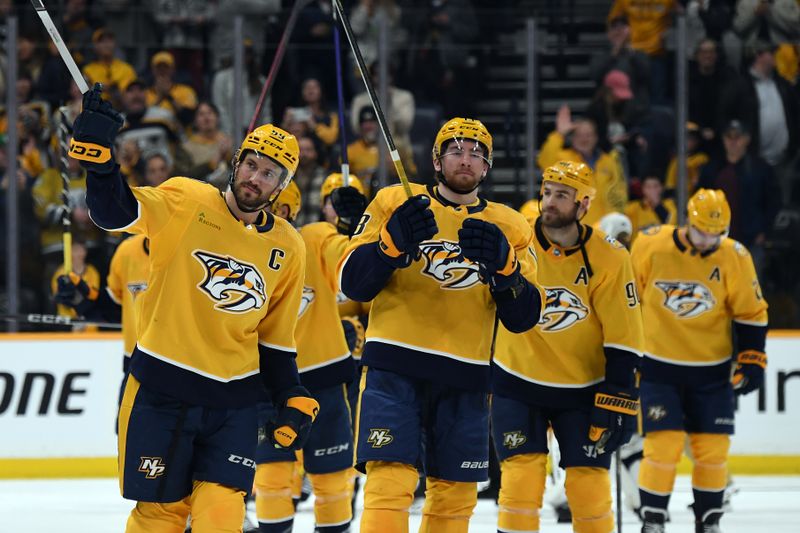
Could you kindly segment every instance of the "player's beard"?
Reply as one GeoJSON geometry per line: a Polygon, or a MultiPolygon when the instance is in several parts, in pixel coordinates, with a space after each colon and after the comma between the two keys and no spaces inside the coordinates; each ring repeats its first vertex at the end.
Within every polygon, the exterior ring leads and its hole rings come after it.
{"type": "MultiPolygon", "coordinates": [[[[466,195],[471,193],[480,186],[483,177],[479,176],[473,183],[465,183],[462,180],[456,181],[458,175],[454,174],[452,178],[446,178],[441,180],[446,187],[456,194],[466,195]]],[[[440,176],[444,177],[443,172],[440,176]]]]}
{"type": "Polygon", "coordinates": [[[245,192],[246,191],[245,184],[246,180],[234,180],[232,186],[232,190],[237,206],[242,212],[251,213],[259,211],[267,207],[268,203],[273,191],[266,192],[259,189],[258,195],[254,198],[247,198],[245,192]]]}
{"type": "Polygon", "coordinates": [[[554,209],[553,210],[545,209],[541,214],[542,225],[549,228],[558,229],[563,228],[576,223],[579,206],[576,202],[570,213],[564,214],[554,209]]]}

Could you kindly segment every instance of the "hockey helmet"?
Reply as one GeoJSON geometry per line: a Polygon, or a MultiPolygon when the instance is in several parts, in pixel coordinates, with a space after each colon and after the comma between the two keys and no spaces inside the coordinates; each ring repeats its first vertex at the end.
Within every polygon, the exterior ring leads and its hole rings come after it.
{"type": "Polygon", "coordinates": [[[493,150],[492,137],[488,130],[481,121],[475,119],[456,117],[446,122],[440,129],[435,139],[432,151],[433,160],[439,159],[442,155],[442,149],[444,144],[450,140],[467,139],[475,141],[481,144],[486,149],[485,160],[491,168],[493,161],[493,150]]]}
{"type": "Polygon", "coordinates": [[[301,194],[298,186],[294,181],[290,181],[273,202],[273,212],[281,206],[283,205],[287,206],[289,211],[287,217],[290,222],[296,218],[301,208],[301,194]]]}
{"type": "MultiPolygon", "coordinates": [[[[320,202],[323,206],[327,197],[332,193],[334,189],[345,186],[343,175],[340,173],[331,173],[326,178],[321,185],[320,194],[320,202]]],[[[364,185],[358,177],[350,173],[348,185],[353,187],[360,193],[366,197],[366,191],[364,185]]]]}
{"type": "Polygon", "coordinates": [[[712,189],[705,189],[701,188],[694,193],[687,203],[688,220],[689,224],[704,232],[714,234],[726,234],[729,230],[731,218],[731,211],[723,191],[712,189]]]}
{"type": "Polygon", "coordinates": [[[593,200],[596,194],[596,190],[594,180],[594,175],[590,167],[583,163],[572,161],[560,161],[544,170],[542,183],[551,182],[563,184],[576,190],[576,201],[579,202],[586,198],[593,200]]]}
{"type": "Polygon", "coordinates": [[[293,177],[297,169],[299,161],[299,145],[295,136],[271,124],[266,124],[255,129],[247,135],[241,144],[236,156],[236,163],[240,162],[241,158],[247,150],[252,150],[259,154],[270,158],[287,170],[289,180],[293,177]]]}

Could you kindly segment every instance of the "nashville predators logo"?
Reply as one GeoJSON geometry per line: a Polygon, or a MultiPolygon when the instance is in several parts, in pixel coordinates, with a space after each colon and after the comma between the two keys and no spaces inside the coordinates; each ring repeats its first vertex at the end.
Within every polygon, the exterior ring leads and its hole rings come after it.
{"type": "Polygon", "coordinates": [[[703,285],[697,282],[671,281],[656,281],[655,285],[662,290],[665,294],[664,306],[681,318],[692,318],[698,316],[712,308],[716,303],[710,290],[703,285]]]}
{"type": "Polygon", "coordinates": [[[554,332],[564,330],[576,323],[586,318],[589,314],[589,309],[583,303],[579,297],[568,289],[561,287],[554,288],[546,288],[546,302],[545,309],[539,322],[542,330],[548,332],[554,332]]]}
{"type": "Polygon", "coordinates": [[[240,313],[260,309],[266,301],[265,284],[262,276],[254,266],[237,260],[229,256],[223,257],[207,252],[197,250],[193,254],[204,267],[205,271],[205,279],[198,285],[209,297],[212,301],[217,302],[215,308],[225,312],[240,313]]]}
{"type": "Polygon", "coordinates": [[[382,429],[376,428],[374,429],[370,429],[368,438],[367,442],[371,444],[373,448],[380,448],[389,444],[394,440],[388,429],[382,429]]]}
{"type": "Polygon", "coordinates": [[[160,476],[165,472],[166,466],[162,461],[162,458],[158,457],[140,457],[140,463],[138,471],[144,473],[147,479],[154,479],[160,476]]]}
{"type": "Polygon", "coordinates": [[[425,264],[422,273],[436,279],[444,289],[466,289],[480,282],[478,265],[467,260],[463,255],[457,242],[442,240],[434,240],[421,243],[419,248],[425,260],[425,264]]]}
{"type": "Polygon", "coordinates": [[[506,448],[511,449],[515,449],[527,442],[527,437],[520,431],[515,431],[511,432],[503,433],[503,444],[506,448]]]}
{"type": "Polygon", "coordinates": [[[648,408],[647,418],[653,421],[659,421],[665,418],[667,413],[666,409],[661,405],[653,405],[648,408]]]}
{"type": "Polygon", "coordinates": [[[313,302],[315,298],[315,290],[311,287],[304,286],[302,292],[301,301],[298,314],[298,318],[302,316],[308,309],[313,302]]]}

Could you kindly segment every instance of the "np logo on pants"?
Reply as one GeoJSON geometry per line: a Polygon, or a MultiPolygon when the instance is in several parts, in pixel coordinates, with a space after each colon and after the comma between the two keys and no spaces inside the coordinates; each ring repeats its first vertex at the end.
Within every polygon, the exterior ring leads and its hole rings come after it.
{"type": "Polygon", "coordinates": [[[140,465],[137,471],[144,473],[147,479],[154,479],[165,473],[166,465],[162,462],[162,458],[158,457],[140,457],[140,465]]]}
{"type": "Polygon", "coordinates": [[[367,441],[367,442],[371,444],[373,448],[380,448],[391,443],[393,441],[393,437],[388,429],[377,429],[371,428],[367,441]]]}

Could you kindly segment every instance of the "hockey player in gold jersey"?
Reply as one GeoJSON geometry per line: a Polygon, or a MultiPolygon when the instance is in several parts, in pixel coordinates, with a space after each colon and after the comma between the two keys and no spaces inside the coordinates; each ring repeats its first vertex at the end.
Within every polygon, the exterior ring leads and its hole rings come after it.
{"type": "Polygon", "coordinates": [[[356,427],[356,463],[367,471],[361,529],[362,533],[395,533],[408,531],[408,515],[421,466],[428,477],[421,532],[465,533],[477,499],[476,482],[488,478],[488,407],[489,363],[496,318],[512,331],[526,331],[538,322],[542,299],[536,284],[536,262],[531,246],[532,230],[520,214],[504,206],[478,198],[478,189],[492,163],[492,137],[480,121],[458,117],[443,124],[436,137],[432,153],[438,184],[434,186],[411,185],[413,197],[407,198],[401,186],[388,187],[378,192],[363,216],[339,267],[341,290],[353,300],[372,301],[364,353],[356,427]]]}
{"type": "Polygon", "coordinates": [[[614,530],[608,469],[613,451],[628,440],[635,430],[638,407],[635,377],[643,343],[643,327],[630,257],[625,247],[595,228],[581,223],[595,193],[593,173],[585,164],[562,161],[544,170],[540,206],[542,211],[534,223],[534,245],[538,262],[538,279],[546,293],[546,305],[537,327],[518,336],[501,327],[498,332],[492,379],[492,433],[501,464],[501,487],[499,497],[498,532],[539,532],[539,515],[545,487],[548,425],[552,427],[560,449],[560,464],[566,471],[566,491],[575,533],[609,533],[614,530]]]}
{"type": "MultiPolygon", "coordinates": [[[[332,191],[335,199],[350,199],[338,208],[344,214],[336,225],[324,221],[306,225],[299,230],[306,246],[306,268],[302,302],[299,310],[297,332],[298,356],[297,361],[301,381],[320,403],[320,412],[303,451],[303,463],[316,497],[314,503],[316,524],[315,531],[319,533],[342,533],[349,530],[351,518],[352,440],[351,420],[346,387],[355,378],[355,366],[342,326],[337,307],[338,284],[336,278],[336,265],[349,241],[349,234],[366,207],[366,198],[354,187],[332,191]]],[[[293,522],[292,484],[295,458],[293,453],[264,445],[257,450],[256,505],[261,533],[285,533],[291,531],[293,522]]],[[[291,222],[300,210],[301,199],[298,187],[292,183],[279,195],[271,208],[272,212],[291,222]]]]}
{"type": "Polygon", "coordinates": [[[637,282],[641,296],[644,322],[648,329],[643,360],[641,390],[644,443],[644,456],[639,473],[640,496],[644,521],[643,533],[663,533],[669,499],[687,433],[694,462],[692,478],[696,532],[718,533],[727,478],[726,465],[731,435],[734,428],[734,394],[746,394],[759,388],[763,382],[766,365],[765,342],[767,327],[767,304],[763,298],[750,254],[741,244],[727,237],[731,214],[723,191],[699,189],[688,202],[688,223],[686,227],[657,226],[642,232],[632,247],[632,255],[637,282]],[[731,380],[731,363],[736,365],[731,380]],[[734,347],[732,332],[737,339],[734,347]]]}
{"type": "Polygon", "coordinates": [[[295,137],[269,124],[248,133],[235,157],[227,191],[223,194],[210,185],[183,177],[171,178],[159,186],[129,188],[113,156],[114,141],[123,119],[101,96],[101,88],[97,85],[83,97],[83,109],[75,122],[70,152],[87,170],[87,201],[93,221],[103,229],[145,234],[150,242],[150,272],[147,289],[139,298],[140,323],[119,415],[119,477],[122,496],[137,501],[125,529],[131,533],[181,532],[190,513],[194,532],[240,531],[244,515],[244,496],[253,486],[255,451],[261,429],[276,446],[292,449],[302,447],[319,408],[300,383],[295,360],[295,329],[302,292],[306,250],[298,234],[288,223],[264,211],[290,181],[296,169],[299,150],[295,137]],[[268,396],[277,408],[277,416],[266,428],[259,429],[256,402],[268,396]]]}

